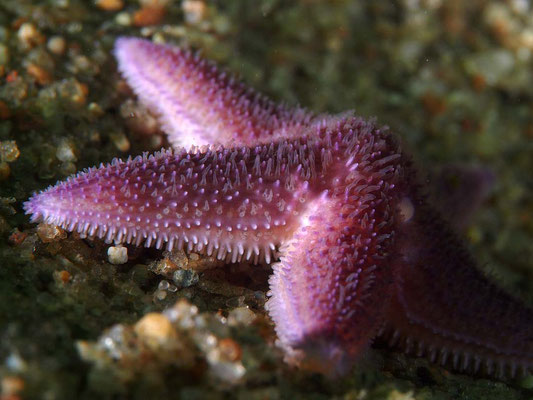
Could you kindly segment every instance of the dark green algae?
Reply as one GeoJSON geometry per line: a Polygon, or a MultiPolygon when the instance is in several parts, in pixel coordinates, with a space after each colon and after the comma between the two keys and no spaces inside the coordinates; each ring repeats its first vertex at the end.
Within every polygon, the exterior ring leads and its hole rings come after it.
{"type": "Polygon", "coordinates": [[[21,206],[29,196],[73,172],[114,158],[156,150],[161,143],[145,136],[121,116],[120,107],[131,95],[119,80],[111,50],[117,35],[147,36],[201,49],[203,53],[241,76],[247,83],[277,100],[300,104],[318,112],[338,112],[354,108],[358,114],[375,117],[398,133],[421,166],[428,171],[448,163],[473,163],[488,166],[496,175],[495,187],[482,208],[476,212],[465,236],[481,267],[490,275],[531,304],[533,265],[532,177],[533,97],[532,57],[527,35],[533,28],[529,9],[519,1],[333,1],[257,1],[207,2],[200,20],[188,19],[180,1],[170,2],[160,24],[143,28],[127,25],[128,17],[141,7],[137,1],[126,2],[120,11],[104,11],[90,2],[61,0],[37,1],[4,0],[0,5],[0,142],[15,140],[21,155],[9,163],[10,175],[0,182],[0,370],[4,392],[8,381],[19,376],[25,383],[21,398],[193,398],[486,399],[531,399],[528,380],[500,382],[454,374],[424,361],[381,350],[371,350],[350,375],[337,383],[284,366],[281,353],[272,347],[272,328],[263,317],[261,293],[266,292],[265,271],[231,271],[200,273],[198,284],[168,293],[163,300],[155,296],[164,277],[148,267],[164,257],[161,252],[129,248],[129,263],[117,266],[108,263],[105,244],[72,236],[43,243],[21,206]],[[114,323],[131,324],[150,311],[161,311],[183,296],[204,311],[226,313],[237,305],[247,304],[264,321],[233,332],[233,339],[242,346],[247,373],[242,382],[232,388],[202,375],[174,367],[155,373],[139,373],[134,381],[120,381],[112,364],[104,367],[82,361],[75,345],[78,340],[94,341],[114,323]],[[47,40],[56,34],[66,40],[66,51],[58,56],[47,49],[47,40]],[[27,70],[30,62],[48,72],[50,79],[41,83],[27,70]],[[42,37],[20,38],[22,24],[31,22],[42,37]],[[128,140],[129,148],[122,146],[116,137],[128,140]]]}

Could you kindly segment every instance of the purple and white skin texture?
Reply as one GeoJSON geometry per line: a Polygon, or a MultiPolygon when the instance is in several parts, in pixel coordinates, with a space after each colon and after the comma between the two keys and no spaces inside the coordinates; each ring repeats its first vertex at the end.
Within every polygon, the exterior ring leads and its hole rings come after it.
{"type": "Polygon", "coordinates": [[[143,103],[160,116],[160,122],[170,141],[175,147],[180,146],[184,147],[220,144],[230,146],[256,145],[280,138],[294,136],[307,128],[313,115],[302,109],[291,109],[273,102],[264,96],[250,89],[230,75],[220,72],[215,65],[193,53],[176,47],[157,45],[145,40],[130,38],[119,38],[116,43],[115,52],[120,71],[143,103]]]}
{"type": "MultiPolygon", "coordinates": [[[[488,289],[495,298],[487,311],[483,302],[471,301],[470,282],[485,288],[493,288],[488,282],[478,279],[473,261],[426,204],[419,191],[410,162],[392,134],[370,122],[350,115],[320,116],[274,104],[190,52],[136,38],[117,39],[115,51],[120,70],[141,101],[157,114],[174,148],[86,170],[33,196],[24,206],[33,221],[44,221],[82,234],[104,238],[107,242],[124,243],[198,252],[231,262],[245,261],[273,263],[267,307],[288,362],[332,376],[345,374],[378,333],[394,346],[401,337],[404,351],[412,352],[405,343],[417,342],[431,359],[440,354],[475,354],[481,366],[492,362],[507,368],[516,365],[528,370],[532,362],[532,335],[530,311],[510,297],[488,289]],[[482,334],[485,329],[496,330],[485,316],[492,313],[511,328],[506,337],[482,334]],[[519,365],[510,346],[523,338],[528,339],[519,365]],[[453,337],[439,328],[444,316],[453,315],[453,337]],[[467,272],[457,274],[456,290],[448,290],[455,277],[453,268],[465,268],[467,272]],[[448,274],[443,288],[430,277],[444,274],[448,274]],[[501,341],[497,360],[491,351],[501,341]],[[438,286],[440,298],[428,287],[438,286]],[[468,312],[461,312],[466,301],[468,312]]],[[[469,361],[455,367],[460,370],[474,369],[469,361]]]]}

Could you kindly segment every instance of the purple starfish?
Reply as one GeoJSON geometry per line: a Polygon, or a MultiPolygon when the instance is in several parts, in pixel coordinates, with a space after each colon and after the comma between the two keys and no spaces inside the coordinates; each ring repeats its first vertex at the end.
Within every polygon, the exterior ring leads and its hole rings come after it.
{"type": "Polygon", "coordinates": [[[405,156],[393,134],[375,124],[350,115],[316,116],[302,110],[275,105],[188,51],[131,38],[118,39],[115,52],[121,71],[142,101],[157,113],[175,148],[90,169],[33,196],[24,206],[33,220],[57,224],[69,230],[114,241],[200,252],[233,262],[244,260],[274,262],[267,309],[275,324],[279,341],[291,363],[332,375],[344,374],[377,334],[406,352],[421,355],[463,371],[514,374],[517,368],[527,371],[533,363],[533,312],[486,281],[476,269],[472,259],[421,196],[409,158],[405,156]],[[196,145],[188,150],[179,145],[196,145]]]}

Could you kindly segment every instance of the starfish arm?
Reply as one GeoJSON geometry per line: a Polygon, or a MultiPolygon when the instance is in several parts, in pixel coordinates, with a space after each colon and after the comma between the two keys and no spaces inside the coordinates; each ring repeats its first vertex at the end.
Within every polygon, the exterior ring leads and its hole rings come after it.
{"type": "Polygon", "coordinates": [[[367,348],[382,322],[382,314],[386,305],[388,282],[387,276],[389,259],[388,254],[393,229],[390,223],[379,226],[374,222],[382,212],[392,212],[387,205],[374,209],[368,223],[363,222],[369,216],[363,211],[356,217],[350,217],[345,205],[325,196],[309,210],[306,222],[281,249],[281,260],[273,266],[273,274],[270,279],[270,297],[267,308],[275,324],[280,346],[286,350],[286,360],[303,368],[323,373],[332,377],[344,375],[367,348]]]}
{"type": "Polygon", "coordinates": [[[345,131],[344,135],[324,140],[342,151],[334,152],[324,178],[328,182],[327,189],[309,203],[293,236],[280,247],[281,259],[273,268],[267,309],[275,323],[280,345],[285,349],[288,362],[332,376],[344,375],[370,343],[382,321],[382,312],[386,305],[391,272],[389,266],[394,256],[395,225],[398,211],[397,204],[403,172],[403,157],[390,136],[373,130],[371,124],[360,127],[358,134],[352,134],[352,130],[340,124],[333,132],[345,131]]]}
{"type": "MultiPolygon", "coordinates": [[[[125,161],[115,160],[110,164],[90,169],[33,196],[25,205],[26,212],[32,214],[32,220],[43,220],[89,236],[97,236],[109,242],[123,242],[168,249],[179,248],[215,256],[233,262],[243,259],[270,262],[276,244],[290,233],[296,223],[294,216],[302,209],[308,184],[292,175],[281,176],[282,165],[287,162],[291,148],[285,142],[276,146],[258,146],[253,148],[173,150],[164,150],[153,155],[144,155],[125,161]],[[286,156],[276,165],[272,162],[278,154],[286,156]]],[[[308,171],[308,167],[300,167],[299,171],[305,175],[308,171]]]]}
{"type": "Polygon", "coordinates": [[[155,44],[147,40],[123,37],[117,40],[115,47],[115,53],[120,71],[139,98],[144,103],[159,116],[164,131],[168,134],[169,140],[174,146],[183,146],[213,144],[221,144],[227,146],[254,145],[271,141],[277,138],[294,136],[309,124],[313,116],[302,109],[290,109],[282,105],[277,105],[262,95],[248,88],[242,83],[225,73],[219,72],[215,65],[193,53],[174,46],[155,44]]]}
{"type": "Polygon", "coordinates": [[[461,164],[451,164],[442,166],[429,177],[431,181],[430,188],[431,204],[435,206],[440,213],[446,217],[446,222],[448,222],[453,229],[459,232],[463,231],[468,227],[472,217],[482,204],[488,197],[494,186],[495,180],[495,176],[492,170],[486,167],[473,165],[461,164]]]}
{"type": "Polygon", "coordinates": [[[518,370],[530,370],[533,365],[533,311],[489,282],[477,268],[470,255],[442,222],[437,214],[419,202],[414,211],[413,218],[398,228],[398,244],[404,256],[395,267],[393,295],[390,308],[386,315],[386,324],[382,334],[389,343],[409,353],[426,356],[432,361],[451,366],[457,370],[475,373],[480,372],[497,377],[514,376],[518,370]]]}
{"type": "Polygon", "coordinates": [[[290,237],[300,222],[301,213],[321,191],[334,185],[331,179],[339,180],[343,176],[336,173],[351,173],[351,179],[362,179],[357,172],[346,172],[344,166],[346,159],[362,161],[361,165],[368,169],[375,159],[385,158],[384,162],[375,162],[383,173],[377,175],[379,179],[391,175],[386,155],[390,153],[387,142],[373,125],[357,118],[337,122],[334,128],[328,125],[316,127],[311,136],[250,147],[223,148],[219,147],[165,150],[150,156],[146,154],[124,161],[116,159],[110,164],[86,170],[32,197],[24,206],[33,221],[43,220],[83,234],[105,238],[109,242],[125,242],[172,249],[176,244],[189,250],[213,252],[217,249],[219,258],[241,259],[244,253],[248,260],[254,254],[270,261],[275,246],[290,237]]]}

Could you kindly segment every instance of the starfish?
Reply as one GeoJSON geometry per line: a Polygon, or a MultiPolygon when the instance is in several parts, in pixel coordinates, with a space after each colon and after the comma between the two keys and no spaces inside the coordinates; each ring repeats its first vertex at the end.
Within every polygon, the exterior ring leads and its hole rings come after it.
{"type": "Polygon", "coordinates": [[[255,92],[190,51],[134,38],[119,38],[114,49],[120,71],[142,102],[156,113],[174,148],[85,170],[33,196],[24,206],[33,221],[42,221],[112,242],[200,252],[230,262],[243,261],[272,263],[269,297],[266,307],[274,323],[279,345],[285,350],[287,362],[334,376],[345,374],[377,336],[394,348],[467,372],[509,377],[529,370],[533,364],[533,311],[489,282],[476,267],[474,260],[436,211],[428,204],[409,156],[403,152],[398,139],[387,129],[349,113],[338,115],[317,115],[302,109],[278,105],[255,92]]]}

